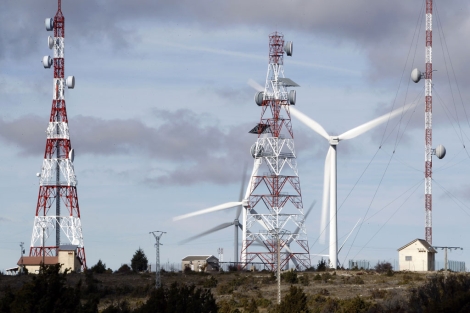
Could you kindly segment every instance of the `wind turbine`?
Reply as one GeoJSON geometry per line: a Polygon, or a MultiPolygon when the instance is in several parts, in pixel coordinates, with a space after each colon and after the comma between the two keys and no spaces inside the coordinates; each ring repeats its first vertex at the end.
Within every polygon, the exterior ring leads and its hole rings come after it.
{"type": "MultiPolygon", "coordinates": [[[[243,216],[242,226],[238,220],[242,211],[242,207],[248,207],[248,197],[250,193],[251,182],[254,175],[256,177],[260,164],[256,159],[255,161],[253,169],[244,197],[243,196],[243,188],[245,183],[245,179],[242,179],[242,183],[238,202],[230,202],[194,212],[178,216],[172,219],[175,221],[204,214],[225,210],[237,207],[235,218],[233,222],[229,222],[221,224],[213,228],[184,240],[179,243],[185,243],[201,237],[215,232],[219,230],[227,228],[233,225],[234,227],[234,262],[238,262],[239,258],[238,249],[238,231],[239,227],[241,230],[246,229],[246,225],[245,214],[243,216]]],[[[243,172],[244,174],[246,171],[246,167],[243,172]]]]}
{"type": "Polygon", "coordinates": [[[320,242],[324,242],[324,230],[326,227],[326,216],[328,208],[328,197],[330,206],[330,221],[329,226],[330,232],[329,241],[329,255],[331,268],[337,268],[338,262],[337,256],[338,254],[337,228],[337,157],[336,148],[340,141],[351,139],[356,137],[403,113],[412,107],[416,106],[416,104],[412,104],[399,108],[391,112],[359,126],[348,131],[338,136],[330,136],[321,125],[298,110],[294,107],[290,105],[290,113],[304,124],[323,137],[329,142],[330,146],[326,156],[324,172],[324,181],[321,228],[320,242]]]}

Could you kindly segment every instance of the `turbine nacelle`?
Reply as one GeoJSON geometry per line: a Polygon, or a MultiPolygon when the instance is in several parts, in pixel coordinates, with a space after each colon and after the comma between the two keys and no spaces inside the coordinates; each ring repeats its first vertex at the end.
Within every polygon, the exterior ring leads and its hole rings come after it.
{"type": "Polygon", "coordinates": [[[330,136],[329,141],[330,145],[334,145],[334,146],[338,145],[340,140],[339,136],[330,136]]]}

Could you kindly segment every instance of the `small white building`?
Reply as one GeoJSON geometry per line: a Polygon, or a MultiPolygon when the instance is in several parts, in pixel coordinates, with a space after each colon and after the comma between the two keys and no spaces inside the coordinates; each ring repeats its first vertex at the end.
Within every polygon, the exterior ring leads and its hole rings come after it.
{"type": "Polygon", "coordinates": [[[399,271],[435,271],[435,255],[437,252],[428,242],[422,239],[416,239],[411,242],[398,249],[399,259],[399,271]]]}
{"type": "Polygon", "coordinates": [[[196,271],[200,272],[205,271],[219,271],[219,262],[218,258],[212,255],[201,255],[197,256],[187,256],[182,259],[182,272],[187,268],[191,269],[192,271],[196,271]]]}

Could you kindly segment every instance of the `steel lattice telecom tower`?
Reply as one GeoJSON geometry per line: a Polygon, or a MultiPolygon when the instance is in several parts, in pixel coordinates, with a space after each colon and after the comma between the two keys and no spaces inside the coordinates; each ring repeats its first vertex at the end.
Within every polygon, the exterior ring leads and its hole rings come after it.
{"type": "Polygon", "coordinates": [[[250,194],[248,200],[244,203],[243,222],[242,264],[247,265],[257,257],[266,267],[277,270],[277,254],[279,248],[282,253],[279,268],[287,268],[290,259],[298,270],[309,268],[311,264],[303,208],[300,185],[298,174],[289,106],[295,104],[296,94],[294,90],[288,91],[286,87],[294,87],[299,86],[291,80],[284,77],[283,62],[284,51],[291,57],[293,47],[292,42],[285,42],[282,34],[275,32],[269,36],[269,63],[264,91],[258,92],[255,96],[255,101],[261,108],[261,118],[259,124],[253,128],[250,132],[258,135],[258,139],[251,149],[251,153],[255,160],[255,164],[250,184],[250,194]],[[258,176],[258,170],[263,163],[267,171],[258,176]],[[261,243],[265,247],[255,248],[254,241],[261,243]]]}
{"type": "Polygon", "coordinates": [[[432,0],[426,0],[426,49],[425,80],[425,240],[432,246],[432,4],[432,0]]]}
{"type": "Polygon", "coordinates": [[[426,31],[425,45],[426,49],[425,56],[425,72],[421,73],[418,69],[413,69],[411,76],[412,80],[416,83],[420,81],[421,77],[425,79],[425,173],[424,171],[425,179],[425,240],[432,245],[432,155],[436,155],[440,160],[444,157],[446,153],[444,146],[438,145],[436,149],[432,149],[432,75],[433,71],[432,66],[432,14],[433,0],[426,0],[426,17],[425,21],[426,31]]]}
{"type": "Polygon", "coordinates": [[[66,84],[69,89],[74,88],[75,80],[72,75],[64,79],[64,52],[65,20],[61,10],[61,0],[58,0],[58,9],[54,18],[46,18],[45,23],[47,31],[54,31],[54,37],[48,36],[48,46],[54,53],[54,59],[47,55],[43,59],[44,68],[49,68],[54,64],[53,93],[52,107],[49,124],[46,131],[47,137],[46,145],[41,173],[38,173],[40,186],[33,228],[30,251],[30,256],[52,256],[57,255],[61,244],[77,245],[77,254],[82,265],[82,269],[86,268],[86,262],[77,192],[76,188],[77,180],[74,171],[74,151],[71,146],[64,93],[66,84]],[[44,244],[50,236],[50,232],[55,230],[55,244],[44,244]],[[65,234],[66,242],[61,241],[61,231],[65,234]],[[61,205],[65,205],[66,210],[61,210],[61,205]],[[55,206],[55,210],[50,209],[55,206]]]}

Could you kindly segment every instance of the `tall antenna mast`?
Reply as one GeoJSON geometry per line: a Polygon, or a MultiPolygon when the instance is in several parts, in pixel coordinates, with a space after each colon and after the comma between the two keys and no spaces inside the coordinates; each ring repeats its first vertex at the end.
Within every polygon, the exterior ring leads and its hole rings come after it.
{"type": "Polygon", "coordinates": [[[58,255],[58,251],[61,244],[70,244],[77,247],[77,255],[84,270],[86,266],[86,262],[77,192],[77,181],[74,171],[74,150],[71,146],[64,93],[66,85],[69,89],[74,89],[75,81],[74,76],[70,76],[65,79],[64,72],[64,54],[65,20],[61,10],[61,0],[58,0],[58,7],[55,17],[45,19],[46,30],[54,33],[53,37],[48,36],[48,47],[53,50],[53,58],[45,56],[42,61],[44,68],[50,68],[53,64],[53,96],[49,124],[46,131],[47,137],[46,145],[41,173],[37,174],[40,185],[30,249],[30,256],[51,256],[58,255]],[[45,244],[52,230],[55,234],[55,244],[49,245],[45,244]],[[65,204],[66,213],[61,212],[61,204],[65,204]],[[66,238],[61,240],[62,231],[66,238]],[[50,209],[55,205],[55,211],[50,209]]]}
{"type": "Polygon", "coordinates": [[[152,231],[154,232],[149,232],[149,234],[153,234],[154,238],[155,236],[156,242],[155,246],[156,248],[156,288],[160,288],[161,286],[160,264],[160,257],[159,246],[161,245],[160,243],[160,239],[165,232],[161,231],[152,231]]]}
{"type": "Polygon", "coordinates": [[[426,62],[425,67],[425,72],[421,73],[418,69],[414,69],[411,74],[411,78],[415,83],[419,82],[421,78],[425,78],[425,173],[424,171],[425,179],[425,240],[432,246],[432,155],[436,155],[440,160],[444,157],[446,153],[444,146],[440,145],[435,149],[432,148],[432,75],[433,71],[432,66],[432,14],[433,0],[426,0],[426,29],[425,48],[426,46],[425,58],[426,62]]]}
{"type": "Polygon", "coordinates": [[[432,7],[433,3],[432,0],[426,0],[426,54],[425,77],[425,240],[432,246],[432,7]]]}

